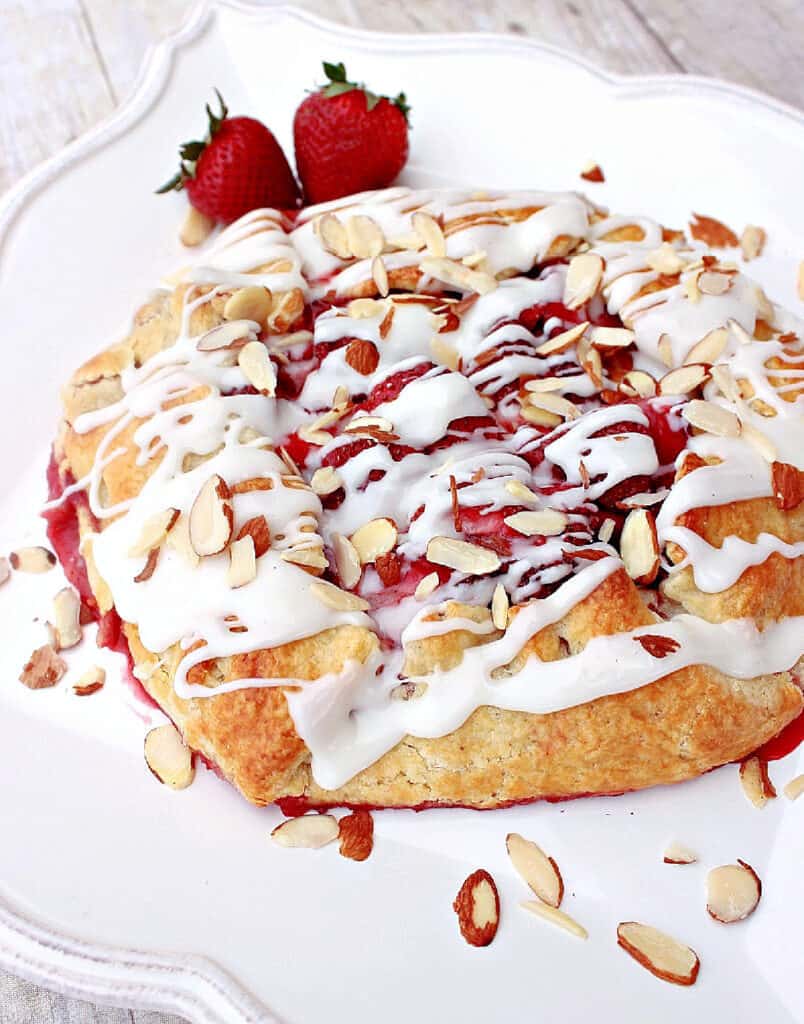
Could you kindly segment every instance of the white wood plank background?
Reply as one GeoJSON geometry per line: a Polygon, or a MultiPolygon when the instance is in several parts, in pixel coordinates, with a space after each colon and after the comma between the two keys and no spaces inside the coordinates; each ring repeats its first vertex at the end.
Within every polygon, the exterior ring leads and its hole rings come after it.
{"type": "MultiPolygon", "coordinates": [[[[361,27],[403,31],[490,31],[529,35],[574,51],[611,70],[628,73],[688,72],[724,78],[759,89],[804,108],[804,77],[799,53],[804,35],[804,2],[798,0],[566,0],[389,0],[296,0],[297,4],[330,19],[361,27]]],[[[177,28],[187,16],[191,0],[0,0],[0,193],[23,174],[110,113],[129,92],[148,47],[177,28]]],[[[178,1018],[129,1010],[112,1010],[60,997],[0,972],[0,1020],[5,1024],[180,1024],[178,1018]]]]}

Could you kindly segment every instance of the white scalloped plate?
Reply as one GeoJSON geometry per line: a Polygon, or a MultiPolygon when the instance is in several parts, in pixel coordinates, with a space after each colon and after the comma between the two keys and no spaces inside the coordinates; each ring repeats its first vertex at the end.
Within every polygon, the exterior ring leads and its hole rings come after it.
{"type": "MultiPolygon", "coordinates": [[[[333,848],[314,853],[279,850],[266,837],[280,815],[250,807],[207,771],[182,795],[169,792],[144,771],[140,743],[149,714],[127,695],[115,657],[108,658],[109,684],[91,701],[74,698],[68,685],[33,694],[14,681],[41,629],[32,619],[60,584],[55,575],[15,580],[0,591],[3,633],[0,738],[5,785],[0,853],[0,965],[61,991],[124,1006],[175,1010],[198,1024],[286,1021],[526,1020],[661,1022],[758,1019],[787,1024],[804,1016],[800,955],[804,830],[799,808],[780,798],[759,814],[742,797],[733,767],[688,784],[627,797],[540,805],[486,814],[458,811],[377,813],[375,853],[364,865],[344,861],[333,848]],[[503,839],[513,829],[537,838],[560,862],[567,885],[566,909],[589,927],[586,944],[529,917],[516,906],[526,895],[508,866],[503,839]],[[655,980],[615,947],[615,927],[623,919],[645,920],[676,934],[698,949],[703,964],[697,986],[683,990],[655,980]],[[728,929],[709,920],[702,902],[706,867],[738,857],[752,863],[766,884],[761,906],[751,921],[728,929]],[[495,873],[502,899],[502,925],[493,946],[479,951],[462,943],[450,904],[465,875],[480,865],[495,873]],[[671,837],[697,848],[702,863],[681,869],[663,866],[660,852],[671,837]]],[[[603,164],[608,183],[589,187],[593,197],[617,209],[648,212],[681,226],[692,207],[738,226],[750,220],[769,229],[768,253],[751,268],[776,299],[795,308],[794,269],[804,225],[799,183],[804,179],[804,115],[756,93],[717,82],[677,77],[620,79],[535,42],[487,36],[390,36],[329,25],[297,10],[226,3],[199,8],[182,32],[153,51],[133,96],[114,117],[28,177],[0,205],[0,306],[3,312],[7,389],[0,411],[5,479],[0,534],[4,546],[38,534],[33,515],[44,494],[42,471],[56,419],[58,385],[81,359],[112,340],[158,275],[182,259],[175,235],[183,200],[151,195],[173,166],[176,143],[201,123],[202,103],[217,84],[234,110],[263,117],[288,144],[293,108],[326,59],[339,59],[383,92],[406,88],[413,105],[412,157],[407,182],[567,188],[590,157],[603,164]]],[[[71,679],[98,658],[89,640],[71,656],[71,679]]],[[[803,769],[800,754],[772,767],[778,784],[803,769]]]]}

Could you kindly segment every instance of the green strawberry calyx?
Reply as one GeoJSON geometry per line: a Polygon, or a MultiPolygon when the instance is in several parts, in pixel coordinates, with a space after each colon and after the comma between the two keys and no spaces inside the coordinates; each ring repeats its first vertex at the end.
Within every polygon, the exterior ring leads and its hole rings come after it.
{"type": "Polygon", "coordinates": [[[332,98],[354,90],[362,91],[366,99],[367,110],[372,111],[382,99],[386,99],[399,109],[407,122],[410,108],[404,92],[399,93],[395,98],[379,96],[371,91],[362,83],[358,83],[348,80],[344,63],[334,64],[324,61],[323,68],[329,83],[321,87],[320,91],[325,98],[332,98]]]}
{"type": "Polygon", "coordinates": [[[168,181],[156,190],[156,194],[164,194],[170,191],[181,191],[187,181],[195,177],[197,163],[204,150],[217,134],[228,115],[228,109],[219,91],[216,87],[214,91],[220,107],[219,113],[214,113],[209,104],[205,105],[208,122],[207,134],[203,140],[194,140],[181,144],[179,148],[180,164],[178,172],[168,181]]]}

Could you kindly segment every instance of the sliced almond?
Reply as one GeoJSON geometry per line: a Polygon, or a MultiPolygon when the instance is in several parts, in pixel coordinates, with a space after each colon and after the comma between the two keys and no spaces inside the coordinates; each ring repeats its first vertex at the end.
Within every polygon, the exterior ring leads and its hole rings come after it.
{"type": "Polygon", "coordinates": [[[386,240],[386,250],[391,251],[418,251],[424,249],[424,241],[420,234],[414,230],[409,233],[398,235],[386,240]]]}
{"type": "Polygon", "coordinates": [[[552,392],[529,392],[528,404],[532,407],[544,410],[560,417],[565,421],[577,419],[581,414],[580,409],[572,402],[552,392]]]}
{"type": "Polygon", "coordinates": [[[679,842],[673,841],[667,847],[664,852],[663,859],[664,863],[674,865],[685,865],[697,862],[697,855],[690,849],[679,842]]]}
{"type": "Polygon", "coordinates": [[[192,567],[196,567],[200,562],[200,558],[193,548],[190,540],[189,527],[189,517],[181,514],[175,524],[166,537],[166,545],[174,550],[192,567]]]}
{"type": "Polygon", "coordinates": [[[349,260],[352,255],[349,245],[346,227],[335,214],[329,213],[317,219],[314,223],[314,230],[326,251],[342,260],[349,260]]]}
{"type": "Polygon", "coordinates": [[[616,524],[614,520],[606,518],[602,523],[598,531],[598,539],[604,543],[608,543],[612,538],[616,524]]]}
{"type": "Polygon", "coordinates": [[[646,261],[647,265],[658,273],[665,275],[673,275],[678,274],[686,267],[686,262],[670,243],[664,242],[659,248],[648,254],[646,261]]]}
{"type": "Polygon", "coordinates": [[[773,461],[771,469],[771,479],[774,497],[780,510],[784,512],[794,511],[804,500],[804,487],[801,482],[801,477],[797,467],[790,464],[778,461],[773,461]]]}
{"type": "Polygon", "coordinates": [[[55,595],[53,603],[54,615],[54,624],[57,642],[57,650],[69,649],[77,645],[82,639],[81,616],[81,603],[78,593],[71,587],[65,587],[55,595]]]}
{"type": "Polygon", "coordinates": [[[570,260],[565,283],[564,296],[564,304],[570,309],[576,309],[582,306],[592,298],[597,292],[601,283],[604,265],[602,259],[597,253],[587,252],[573,256],[570,260]]]}
{"type": "Polygon", "coordinates": [[[240,541],[248,536],[252,540],[255,558],[261,558],[271,547],[271,534],[269,525],[264,515],[258,515],[248,519],[240,528],[236,540],[240,541]]]}
{"type": "Polygon", "coordinates": [[[240,347],[253,338],[260,325],[250,320],[236,320],[218,325],[199,336],[196,342],[197,351],[215,351],[240,347]]]}
{"type": "Polygon", "coordinates": [[[705,271],[698,276],[697,282],[699,290],[703,294],[713,296],[718,296],[724,294],[731,288],[732,280],[729,275],[715,271],[705,271]]]}
{"type": "Polygon", "coordinates": [[[536,354],[544,356],[567,350],[579,340],[590,325],[588,321],[584,321],[544,342],[535,349],[536,354]]]}
{"type": "MultiPolygon", "coordinates": [[[[297,322],[304,310],[305,300],[304,294],[300,288],[292,288],[273,299],[271,312],[267,320],[267,326],[270,332],[281,335],[289,331],[297,322]]],[[[287,337],[283,343],[286,348],[290,342],[287,337]]],[[[296,332],[297,336],[303,332],[296,332]]]]}
{"type": "Polygon", "coordinates": [[[381,256],[378,255],[373,258],[371,267],[373,280],[381,297],[387,297],[389,290],[389,280],[387,270],[384,262],[381,256]]]}
{"type": "Polygon", "coordinates": [[[51,570],[56,563],[56,556],[47,548],[40,546],[31,546],[17,549],[9,554],[9,560],[12,568],[16,571],[36,574],[40,574],[51,570]]]}
{"type": "Polygon", "coordinates": [[[579,174],[585,180],[595,183],[601,183],[605,181],[604,173],[603,172],[599,165],[594,162],[588,162],[579,174]]]}
{"type": "Polygon", "coordinates": [[[57,684],[67,670],[67,664],[49,643],[40,647],[33,652],[24,666],[18,679],[27,687],[34,690],[49,688],[57,684]]]}
{"type": "Polygon", "coordinates": [[[414,592],[414,597],[418,600],[422,600],[429,596],[438,586],[440,581],[437,572],[432,572],[423,577],[418,583],[414,592]]]}
{"type": "Polygon", "coordinates": [[[739,764],[739,775],[743,790],[747,798],[756,808],[761,809],[767,804],[768,800],[776,797],[776,791],[769,777],[767,762],[756,756],[752,756],[739,764]]]}
{"type": "Polygon", "coordinates": [[[150,730],[145,738],[144,751],[146,763],[151,771],[158,780],[173,789],[178,790],[185,788],[192,783],[194,776],[193,754],[185,744],[180,734],[173,724],[168,723],[150,730]]]}
{"type": "Polygon", "coordinates": [[[99,666],[93,666],[81,675],[81,676],[73,686],[73,691],[76,696],[89,696],[102,689],[105,684],[106,676],[105,670],[99,666]]]}
{"type": "Polygon", "coordinates": [[[659,548],[654,517],[650,511],[640,507],[629,512],[622,529],[620,541],[620,554],[628,574],[637,584],[648,585],[655,580],[659,569],[659,548]]]}
{"type": "Polygon", "coordinates": [[[799,798],[804,792],[804,774],[800,774],[788,782],[784,787],[783,792],[787,799],[793,801],[799,798]]]}
{"type": "Polygon", "coordinates": [[[705,366],[699,365],[687,365],[670,371],[661,378],[658,383],[659,395],[681,395],[688,394],[698,389],[708,378],[709,374],[705,366]]]}
{"type": "Polygon", "coordinates": [[[231,492],[226,482],[217,474],[212,476],[203,484],[196,497],[189,514],[189,534],[191,546],[197,555],[202,557],[216,554],[224,550],[231,538],[234,518],[231,500],[231,492]]]}
{"type": "Polygon", "coordinates": [[[672,368],[674,364],[674,358],[672,344],[671,340],[667,334],[662,334],[659,339],[657,345],[657,352],[660,359],[667,367],[672,368]]]}
{"type": "Polygon", "coordinates": [[[761,883],[753,868],[741,859],[735,864],[723,865],[710,871],[707,877],[707,910],[710,916],[721,923],[735,923],[745,919],[756,909],[761,897],[762,888],[761,883]]]}
{"type": "Polygon", "coordinates": [[[238,357],[238,364],[246,379],[258,392],[269,397],[275,397],[277,379],[275,369],[269,357],[267,347],[259,341],[251,341],[241,348],[238,357]]]}
{"type": "Polygon", "coordinates": [[[500,908],[498,892],[492,876],[486,870],[480,869],[471,874],[463,883],[453,903],[453,908],[457,914],[460,931],[467,943],[477,947],[487,946],[493,941],[499,924],[500,908]]]}
{"type": "Polygon", "coordinates": [[[736,247],[739,243],[736,234],[722,222],[714,218],[699,214],[693,213],[694,220],[690,222],[690,232],[693,238],[713,247],[736,247]]]}
{"type": "Polygon", "coordinates": [[[379,352],[376,345],[367,339],[353,339],[346,347],[344,357],[346,364],[362,376],[368,376],[374,373],[379,363],[379,352]]]}
{"type": "Polygon", "coordinates": [[[499,556],[495,551],[474,544],[443,536],[436,536],[429,541],[426,552],[426,557],[429,562],[447,567],[469,575],[483,575],[497,571],[501,564],[499,556]]]}
{"type": "Polygon", "coordinates": [[[343,480],[334,468],[330,466],[322,466],[313,473],[310,482],[313,492],[319,496],[326,496],[331,494],[343,487],[343,480]]]}
{"type": "Polygon", "coordinates": [[[137,541],[129,550],[127,555],[131,558],[140,558],[161,545],[175,525],[179,517],[179,509],[169,508],[150,516],[143,524],[137,541]]]}
{"type": "Polygon", "coordinates": [[[617,943],[641,965],[661,980],[684,986],[692,986],[697,978],[701,962],[694,950],[668,935],[650,926],[635,922],[624,922],[617,925],[617,943]]]}
{"type": "Polygon", "coordinates": [[[360,579],[362,571],[360,556],[351,541],[341,534],[335,533],[332,537],[332,544],[338,576],[343,587],[350,590],[356,586],[360,579]]]}
{"type": "Polygon", "coordinates": [[[370,608],[367,601],[355,595],[323,581],[314,581],[310,586],[310,591],[314,597],[330,608],[337,611],[366,611],[370,608]]]}
{"type": "Polygon", "coordinates": [[[777,458],[777,450],[775,445],[771,439],[764,433],[747,421],[741,421],[741,437],[746,441],[764,458],[770,463],[774,463],[777,458]]]}
{"type": "Polygon", "coordinates": [[[384,316],[390,303],[373,298],[353,299],[346,307],[346,311],[349,317],[353,319],[366,319],[384,316]]]}
{"type": "Polygon", "coordinates": [[[495,627],[499,630],[506,630],[508,621],[509,601],[507,593],[502,584],[497,584],[493,594],[491,606],[492,620],[495,627]]]}
{"type": "Polygon", "coordinates": [[[505,517],[504,521],[509,527],[517,532],[526,536],[555,536],[561,534],[568,524],[568,518],[564,513],[553,509],[542,509],[540,510],[524,510],[505,517]]]}
{"type": "Polygon", "coordinates": [[[485,272],[472,269],[458,262],[445,258],[426,257],[422,260],[420,266],[423,273],[438,280],[462,290],[484,295],[493,291],[499,286],[496,278],[485,272]]]}
{"type": "Polygon", "coordinates": [[[536,426],[549,428],[552,429],[564,422],[563,418],[559,415],[533,405],[529,403],[522,406],[520,410],[521,417],[527,422],[536,426]]]}
{"type": "Polygon", "coordinates": [[[695,428],[717,436],[736,437],[740,434],[740,422],[737,416],[720,406],[705,400],[695,399],[685,404],[682,410],[682,417],[695,428]]]}
{"type": "Polygon", "coordinates": [[[556,908],[560,906],[563,897],[564,887],[561,874],[555,861],[544,853],[538,845],[516,833],[510,833],[506,838],[507,851],[514,867],[531,889],[544,903],[556,908]]]}
{"type": "Polygon", "coordinates": [[[346,224],[346,232],[349,248],[354,256],[359,259],[372,259],[381,253],[385,245],[384,235],[378,224],[370,217],[363,215],[348,217],[346,224]]]}
{"type": "Polygon", "coordinates": [[[571,383],[573,378],[550,377],[538,378],[527,381],[524,386],[526,391],[539,394],[556,392],[564,390],[568,383],[571,383]]]}
{"type": "Polygon", "coordinates": [[[236,589],[249,583],[256,578],[256,562],[254,541],[250,535],[246,535],[232,542],[229,547],[230,560],[227,577],[229,585],[232,589],[236,589]]]}
{"type": "Polygon", "coordinates": [[[538,503],[539,499],[538,495],[535,493],[517,478],[513,478],[505,482],[505,490],[518,501],[524,504],[534,503],[538,503]]]}
{"type": "Polygon", "coordinates": [[[763,251],[766,240],[766,233],[764,229],[758,226],[752,225],[747,225],[740,238],[740,246],[744,260],[749,261],[759,257],[763,251]]]}
{"type": "Polygon", "coordinates": [[[657,386],[655,379],[650,375],[643,371],[629,371],[624,376],[619,385],[620,390],[631,397],[652,397],[656,394],[657,386]]]}
{"type": "Polygon", "coordinates": [[[367,859],[373,848],[373,819],[371,813],[367,810],[358,808],[350,814],[343,816],[339,822],[339,853],[345,858],[360,862],[367,859]]]}
{"type": "Polygon", "coordinates": [[[684,361],[684,365],[702,363],[714,364],[720,357],[725,349],[728,339],[728,330],[724,328],[717,328],[710,331],[690,349],[684,361]]]}
{"type": "Polygon", "coordinates": [[[629,347],[635,340],[635,331],[625,328],[595,326],[589,330],[588,336],[593,346],[605,350],[614,350],[629,347]]]}
{"type": "Polygon", "coordinates": [[[301,848],[318,849],[334,841],[339,835],[339,826],[337,820],[329,814],[318,814],[314,813],[288,819],[277,826],[271,833],[271,837],[278,845],[288,848],[301,848]]]}
{"type": "Polygon", "coordinates": [[[701,301],[702,293],[699,286],[700,269],[693,272],[687,273],[682,280],[682,287],[687,298],[691,303],[696,304],[701,301]]]}
{"type": "Polygon", "coordinates": [[[413,213],[411,220],[414,230],[422,239],[429,255],[436,258],[444,258],[447,254],[446,240],[439,224],[430,214],[424,211],[418,211],[413,213]]]}
{"type": "Polygon", "coordinates": [[[179,237],[182,244],[187,247],[195,247],[201,244],[208,238],[215,226],[215,221],[190,205],[179,233],[179,237]]]}
{"type": "Polygon", "coordinates": [[[555,907],[538,900],[521,902],[520,906],[536,916],[544,919],[581,939],[588,939],[588,932],[584,927],[569,915],[555,907]]]}
{"type": "Polygon", "coordinates": [[[729,367],[724,364],[719,364],[711,367],[710,373],[712,379],[723,396],[732,402],[736,402],[740,397],[737,383],[729,367]]]}
{"type": "Polygon", "coordinates": [[[431,351],[437,362],[453,370],[457,370],[460,364],[460,357],[458,351],[443,338],[440,334],[436,334],[431,338],[430,345],[431,351]]]}
{"type": "Polygon", "coordinates": [[[300,567],[312,575],[320,575],[330,567],[322,546],[304,546],[287,549],[280,552],[282,560],[300,567]]]}
{"type": "Polygon", "coordinates": [[[386,418],[377,416],[363,415],[357,415],[344,427],[344,431],[348,433],[357,433],[368,430],[377,430],[387,434],[393,432],[393,424],[386,418]]]}
{"type": "Polygon", "coordinates": [[[746,329],[736,320],[730,318],[727,322],[728,327],[740,344],[749,345],[753,343],[753,339],[746,329]]]}
{"type": "Polygon", "coordinates": [[[398,533],[395,525],[392,520],[385,518],[380,518],[369,521],[357,529],[351,537],[351,542],[359,557],[361,564],[365,565],[374,562],[377,557],[388,553],[393,549],[397,541],[398,533]]]}
{"type": "Polygon", "coordinates": [[[249,320],[261,324],[265,323],[272,309],[273,299],[271,291],[263,286],[249,286],[238,289],[230,296],[224,306],[223,315],[225,320],[249,320]]]}
{"type": "Polygon", "coordinates": [[[634,641],[638,643],[653,657],[659,659],[667,657],[675,653],[680,647],[679,641],[674,638],[656,634],[642,634],[633,637],[634,641]]]}

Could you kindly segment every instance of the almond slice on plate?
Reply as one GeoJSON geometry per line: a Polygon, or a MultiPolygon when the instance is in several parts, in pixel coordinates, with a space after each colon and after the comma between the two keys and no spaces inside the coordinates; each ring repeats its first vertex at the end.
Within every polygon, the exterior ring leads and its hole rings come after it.
{"type": "Polygon", "coordinates": [[[663,859],[664,863],[674,865],[685,865],[695,863],[698,859],[696,854],[687,847],[676,841],[672,841],[666,848],[663,855],[663,859]]]}
{"type": "Polygon", "coordinates": [[[751,756],[739,765],[739,775],[743,790],[747,798],[757,809],[763,809],[769,800],[775,798],[777,794],[768,774],[768,763],[756,756],[751,756]]]}
{"type": "Polygon", "coordinates": [[[606,180],[604,174],[600,166],[596,163],[592,161],[586,164],[579,175],[585,180],[595,183],[602,183],[606,180]]]}
{"type": "Polygon", "coordinates": [[[500,913],[499,895],[492,876],[485,870],[479,869],[467,877],[460,889],[453,903],[453,907],[458,917],[460,931],[467,943],[476,947],[487,946],[493,941],[498,929],[500,913]]]}
{"type": "Polygon", "coordinates": [[[34,651],[24,666],[18,679],[27,687],[34,690],[50,688],[58,683],[67,670],[67,665],[50,644],[45,644],[34,651]]]}
{"type": "Polygon", "coordinates": [[[55,595],[53,602],[54,614],[54,624],[57,642],[56,650],[65,650],[75,646],[82,640],[82,631],[80,619],[81,613],[81,603],[78,593],[71,587],[65,587],[55,595]]]}
{"type": "Polygon", "coordinates": [[[128,558],[139,558],[147,554],[162,543],[175,525],[179,517],[179,510],[172,508],[168,508],[147,518],[143,524],[137,541],[128,551],[128,558]]]}
{"type": "Polygon", "coordinates": [[[638,508],[629,512],[622,529],[620,541],[620,554],[628,574],[637,584],[648,585],[654,581],[658,573],[660,563],[658,542],[654,517],[648,509],[638,508]]]}
{"type": "Polygon", "coordinates": [[[753,913],[760,901],[762,890],[761,881],[752,867],[738,858],[738,863],[724,865],[711,870],[707,877],[707,910],[710,916],[721,923],[729,924],[742,921],[753,913]]]}
{"type": "Polygon", "coordinates": [[[604,265],[602,259],[597,253],[587,252],[573,256],[570,260],[565,283],[564,296],[564,304],[570,309],[576,309],[582,306],[596,294],[601,283],[604,265]]]}
{"type": "Polygon", "coordinates": [[[683,986],[689,986],[694,984],[699,973],[700,961],[694,950],[668,935],[650,926],[635,922],[621,922],[617,928],[617,943],[641,965],[662,980],[683,986]]]}
{"type": "Polygon", "coordinates": [[[198,556],[209,556],[222,552],[230,541],[233,529],[233,513],[230,490],[227,484],[219,475],[215,474],[202,485],[189,512],[189,534],[192,547],[198,556]]]}
{"type": "Polygon", "coordinates": [[[194,769],[192,753],[185,744],[180,734],[173,724],[169,723],[150,730],[144,740],[144,754],[146,763],[151,771],[158,780],[173,789],[180,790],[190,785],[194,777],[194,769]]]}
{"type": "Polygon", "coordinates": [[[693,399],[682,408],[682,415],[693,427],[716,436],[731,437],[737,437],[740,433],[740,421],[733,413],[714,403],[698,399],[693,399]]]}
{"type": "Polygon", "coordinates": [[[224,304],[223,318],[228,321],[245,319],[261,324],[265,322],[272,310],[273,298],[271,291],[264,286],[246,286],[235,291],[224,304]]]}
{"type": "Polygon", "coordinates": [[[507,851],[514,867],[535,894],[545,903],[556,908],[560,906],[564,891],[563,879],[555,861],[544,853],[538,845],[516,833],[510,833],[506,838],[507,851]]]}
{"type": "Polygon", "coordinates": [[[9,559],[11,566],[15,571],[38,574],[49,571],[56,563],[56,556],[49,550],[42,546],[31,546],[17,549],[9,554],[9,559]]]}
{"type": "Polygon", "coordinates": [[[568,519],[564,513],[553,509],[542,509],[540,510],[526,510],[508,515],[504,520],[505,524],[517,532],[527,536],[557,536],[567,527],[568,519]]]}
{"type": "Polygon", "coordinates": [[[288,848],[299,848],[318,849],[328,844],[338,838],[339,832],[339,825],[337,820],[329,814],[318,814],[314,813],[288,819],[272,830],[271,837],[278,845],[288,848]]]}
{"type": "Polygon", "coordinates": [[[759,257],[763,251],[766,240],[766,233],[764,229],[758,226],[752,225],[747,225],[740,238],[740,246],[744,260],[749,261],[759,257]]]}
{"type": "Polygon", "coordinates": [[[783,791],[787,799],[793,801],[799,798],[804,792],[804,774],[800,774],[788,782],[784,787],[783,791]]]}
{"type": "Polygon", "coordinates": [[[257,576],[254,538],[250,535],[246,534],[230,544],[229,549],[230,560],[227,577],[229,585],[232,589],[237,589],[253,581],[257,576]]]}
{"type": "Polygon", "coordinates": [[[559,909],[544,903],[539,900],[521,902],[520,906],[535,915],[540,917],[582,939],[588,939],[588,931],[572,917],[559,909]]]}
{"type": "Polygon", "coordinates": [[[686,365],[670,371],[658,380],[659,395],[681,395],[688,394],[696,390],[708,379],[709,375],[706,367],[702,365],[686,365]]]}
{"type": "Polygon", "coordinates": [[[429,541],[426,551],[426,557],[431,563],[444,566],[471,575],[482,575],[494,572],[500,567],[501,562],[497,553],[481,546],[443,536],[436,536],[429,541]]]}
{"type": "Polygon", "coordinates": [[[357,861],[365,861],[373,850],[373,819],[371,813],[364,809],[358,809],[353,812],[341,818],[339,822],[339,852],[343,857],[357,861]]]}
{"type": "Polygon", "coordinates": [[[73,686],[73,691],[75,695],[81,697],[91,695],[103,688],[106,678],[106,672],[101,666],[92,666],[90,669],[83,673],[73,686]]]}
{"type": "Polygon", "coordinates": [[[354,532],[351,537],[351,543],[358,555],[361,564],[365,565],[374,562],[378,556],[386,554],[392,550],[397,542],[398,534],[397,529],[393,521],[387,518],[378,518],[365,523],[354,532]]]}
{"type": "Polygon", "coordinates": [[[215,226],[215,221],[190,205],[179,232],[179,238],[182,244],[187,247],[195,247],[201,244],[208,238],[215,226]]]}
{"type": "Polygon", "coordinates": [[[266,346],[261,341],[250,341],[240,349],[238,356],[238,364],[246,379],[257,391],[268,397],[274,397],[276,390],[276,374],[273,364],[270,360],[266,346]]]}

